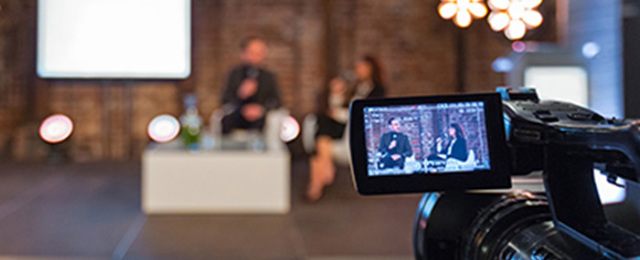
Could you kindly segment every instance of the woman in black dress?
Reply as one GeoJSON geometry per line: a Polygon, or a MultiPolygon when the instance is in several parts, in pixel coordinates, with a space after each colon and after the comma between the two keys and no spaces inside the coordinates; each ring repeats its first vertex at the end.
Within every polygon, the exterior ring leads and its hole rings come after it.
{"type": "Polygon", "coordinates": [[[445,160],[451,158],[456,159],[460,161],[466,161],[468,157],[467,143],[464,131],[461,126],[457,123],[452,123],[447,130],[448,135],[450,139],[448,143],[443,147],[444,140],[443,140],[439,136],[436,140],[435,153],[431,154],[427,159],[431,161],[445,160]]]}
{"type": "Polygon", "coordinates": [[[351,89],[347,88],[346,81],[342,78],[334,78],[321,96],[320,104],[318,114],[318,131],[316,134],[316,153],[310,158],[310,179],[306,197],[310,201],[317,201],[322,195],[322,191],[324,187],[333,183],[335,176],[335,166],[333,162],[333,152],[334,141],[343,138],[348,117],[348,104],[355,99],[376,98],[385,96],[385,90],[382,78],[382,71],[377,59],[370,55],[366,55],[359,60],[355,66],[355,72],[357,80],[356,84],[351,89]]]}
{"type": "Polygon", "coordinates": [[[467,144],[465,135],[463,130],[461,126],[457,123],[452,123],[449,127],[448,132],[452,139],[451,140],[446,150],[447,158],[452,158],[456,159],[460,161],[466,161],[468,157],[467,144]]]}

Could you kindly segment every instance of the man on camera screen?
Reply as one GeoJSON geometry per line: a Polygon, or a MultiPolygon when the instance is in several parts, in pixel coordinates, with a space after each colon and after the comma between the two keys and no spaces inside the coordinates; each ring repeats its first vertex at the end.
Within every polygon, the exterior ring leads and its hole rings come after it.
{"type": "Polygon", "coordinates": [[[381,136],[380,141],[379,151],[382,155],[382,157],[378,163],[378,168],[382,169],[398,167],[404,170],[405,159],[413,155],[413,153],[408,136],[400,132],[400,123],[398,119],[393,117],[388,120],[388,125],[389,131],[381,136]]]}

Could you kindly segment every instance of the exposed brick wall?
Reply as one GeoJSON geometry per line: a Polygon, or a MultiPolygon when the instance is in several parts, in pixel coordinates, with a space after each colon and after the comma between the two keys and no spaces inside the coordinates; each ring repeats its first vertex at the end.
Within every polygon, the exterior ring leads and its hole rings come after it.
{"type": "Polygon", "coordinates": [[[2,8],[0,11],[0,160],[8,159],[8,155],[11,151],[11,140],[15,133],[17,126],[24,124],[24,116],[25,104],[29,92],[26,86],[31,85],[27,71],[29,66],[28,62],[22,62],[31,58],[35,55],[29,53],[31,45],[28,44],[26,39],[30,38],[30,33],[24,29],[33,28],[29,20],[29,15],[32,11],[34,3],[29,3],[26,1],[0,1],[2,8]]]}
{"type": "Polygon", "coordinates": [[[429,120],[425,120],[423,113],[423,119],[419,118],[419,114],[418,111],[410,107],[399,108],[381,113],[374,113],[365,117],[365,130],[367,142],[367,146],[369,154],[375,154],[380,148],[380,139],[383,134],[389,132],[388,124],[388,120],[393,117],[399,121],[401,125],[400,132],[407,135],[416,159],[421,160],[426,156],[421,148],[420,141],[425,138],[420,138],[420,122],[431,121],[429,120]]]}
{"type": "Polygon", "coordinates": [[[457,29],[449,21],[445,21],[438,17],[436,10],[438,1],[423,1],[401,0],[399,1],[358,1],[355,17],[355,51],[351,57],[352,61],[364,53],[372,53],[378,56],[383,66],[386,70],[386,76],[389,93],[394,96],[413,94],[435,94],[452,92],[455,83],[456,53],[456,46],[453,41],[457,29]]]}
{"type": "MultiPolygon", "coordinates": [[[[207,123],[211,113],[220,106],[220,94],[228,70],[238,62],[238,42],[248,34],[257,34],[267,39],[270,51],[266,66],[278,75],[284,105],[299,117],[314,110],[318,92],[325,86],[327,78],[343,71],[352,70],[355,60],[363,54],[372,53],[378,56],[383,64],[390,95],[442,94],[456,92],[457,77],[457,40],[465,41],[465,91],[489,91],[504,83],[503,76],[489,70],[492,59],[510,52],[509,42],[489,30],[485,20],[475,21],[471,27],[461,31],[450,22],[438,18],[436,10],[438,0],[367,0],[351,1],[329,0],[192,0],[192,76],[184,81],[133,80],[56,80],[38,79],[35,74],[35,42],[36,0],[0,0],[4,8],[0,14],[0,96],[10,92],[11,98],[0,97],[0,148],[17,149],[9,146],[6,136],[17,128],[30,122],[35,124],[51,113],[62,112],[69,114],[76,121],[76,131],[69,143],[70,156],[77,161],[100,160],[137,160],[147,143],[146,126],[153,116],[161,113],[180,114],[183,110],[181,100],[185,93],[194,92],[198,95],[200,111],[207,123]]],[[[37,140],[37,134],[30,132],[24,135],[37,140]]]]}

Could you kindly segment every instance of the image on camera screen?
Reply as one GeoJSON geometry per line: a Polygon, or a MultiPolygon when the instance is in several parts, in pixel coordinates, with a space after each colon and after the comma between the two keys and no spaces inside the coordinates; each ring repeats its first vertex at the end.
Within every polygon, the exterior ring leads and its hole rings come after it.
{"type": "Polygon", "coordinates": [[[453,103],[421,104],[415,105],[365,107],[363,111],[368,162],[368,176],[380,176],[422,173],[436,174],[454,172],[470,172],[484,170],[490,170],[489,152],[485,119],[484,102],[457,102],[453,103]]]}

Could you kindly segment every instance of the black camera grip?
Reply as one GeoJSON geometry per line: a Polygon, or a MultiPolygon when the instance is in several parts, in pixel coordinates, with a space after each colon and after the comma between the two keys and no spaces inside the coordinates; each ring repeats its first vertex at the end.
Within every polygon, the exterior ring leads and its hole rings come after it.
{"type": "Polygon", "coordinates": [[[572,150],[565,147],[557,147],[550,145],[545,148],[544,182],[555,225],[557,229],[604,255],[612,256],[618,259],[634,259],[640,256],[640,237],[608,221],[604,212],[593,177],[593,160],[579,153],[578,149],[572,150]]]}

